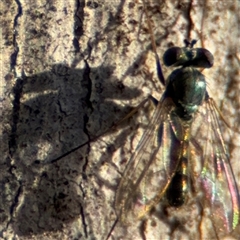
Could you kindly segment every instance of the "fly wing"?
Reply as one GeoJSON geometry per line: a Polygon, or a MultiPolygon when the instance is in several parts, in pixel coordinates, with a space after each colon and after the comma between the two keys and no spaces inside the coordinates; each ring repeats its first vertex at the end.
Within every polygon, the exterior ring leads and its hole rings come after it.
{"type": "Polygon", "coordinates": [[[118,215],[121,220],[126,223],[130,220],[137,219],[142,217],[151,210],[152,206],[161,199],[173,175],[174,169],[169,167],[169,161],[170,155],[168,150],[170,149],[172,144],[169,138],[169,134],[171,134],[171,127],[168,120],[170,111],[174,107],[172,101],[164,97],[163,100],[159,102],[148,127],[141,139],[124,172],[116,194],[115,207],[118,215]]]}
{"type": "Polygon", "coordinates": [[[219,119],[216,107],[212,99],[208,99],[199,110],[198,117],[194,120],[192,128],[193,132],[194,140],[198,141],[199,145],[202,146],[201,170],[199,176],[202,188],[205,194],[205,203],[211,210],[211,215],[217,232],[222,231],[226,233],[231,231],[239,226],[240,210],[239,193],[230,162],[224,143],[220,128],[219,119]],[[197,119],[201,117],[201,120],[197,119]]]}

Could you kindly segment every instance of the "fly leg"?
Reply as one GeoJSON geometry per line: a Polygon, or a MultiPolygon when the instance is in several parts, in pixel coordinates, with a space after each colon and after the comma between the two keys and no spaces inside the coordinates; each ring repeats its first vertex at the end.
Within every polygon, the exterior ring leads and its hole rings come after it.
{"type": "MultiPolygon", "coordinates": [[[[135,114],[150,100],[155,106],[158,104],[158,100],[153,97],[153,96],[150,95],[145,99],[136,107],[128,114],[123,118],[113,125],[112,127],[101,134],[78,146],[65,153],[58,157],[47,162],[41,164],[50,164],[58,161],[79,149],[86,145],[90,143],[98,140],[99,138],[104,136],[114,130],[116,130],[119,125],[123,122],[131,117],[135,114]]],[[[39,162],[35,162],[36,164],[40,164],[41,163],[39,162]]]]}
{"type": "Polygon", "coordinates": [[[157,74],[159,79],[161,83],[165,86],[165,79],[163,74],[161,65],[159,57],[157,53],[156,47],[156,43],[152,28],[149,16],[148,17],[148,12],[147,12],[145,0],[143,0],[144,11],[146,15],[147,22],[150,36],[151,39],[152,49],[155,55],[156,62],[157,74]]]}
{"type": "MultiPolygon", "coordinates": [[[[141,109],[146,103],[150,101],[151,103],[152,101],[152,104],[156,107],[158,103],[158,100],[156,99],[151,95],[150,95],[145,99],[136,107],[129,113],[123,118],[120,120],[115,124],[114,124],[112,128],[115,128],[120,124],[131,117],[141,109]]],[[[104,133],[103,134],[103,135],[107,133],[108,132],[104,133]]]]}

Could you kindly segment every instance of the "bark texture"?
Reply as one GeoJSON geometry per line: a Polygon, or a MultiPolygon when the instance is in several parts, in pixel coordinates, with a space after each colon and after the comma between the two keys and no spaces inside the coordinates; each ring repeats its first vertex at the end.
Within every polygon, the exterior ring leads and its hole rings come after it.
{"type": "MultiPolygon", "coordinates": [[[[1,90],[0,95],[1,113],[0,202],[0,239],[105,239],[117,217],[114,211],[114,198],[118,183],[129,159],[137,144],[137,140],[147,126],[143,124],[152,115],[148,112],[141,112],[126,122],[118,126],[118,130],[109,131],[102,137],[94,139],[104,133],[151,93],[159,99],[164,90],[157,78],[154,55],[151,51],[151,45],[148,28],[142,2],[134,0],[110,1],[106,0],[86,1],[82,0],[70,1],[32,1],[6,0],[1,2],[1,90]]],[[[206,47],[215,57],[214,67],[204,71],[209,89],[209,94],[214,98],[226,119],[232,127],[231,138],[224,134],[237,182],[240,183],[240,146],[239,125],[240,121],[239,34],[239,1],[155,1],[151,0],[147,4],[160,58],[169,46],[183,46],[183,39],[199,39],[197,47],[206,47]]],[[[167,222],[153,224],[143,231],[146,226],[134,222],[129,228],[120,228],[112,233],[111,239],[142,239],[145,234],[147,239],[167,239],[172,235],[172,239],[197,239],[200,235],[191,235],[190,231],[181,231],[176,224],[174,230],[167,222]]],[[[207,227],[201,236],[212,237],[207,227]]],[[[163,68],[165,78],[172,69],[163,68]]],[[[240,229],[231,235],[237,238],[240,234],[240,229]]],[[[193,226],[196,219],[192,219],[193,226]]],[[[199,226],[192,228],[199,230],[199,226]]]]}

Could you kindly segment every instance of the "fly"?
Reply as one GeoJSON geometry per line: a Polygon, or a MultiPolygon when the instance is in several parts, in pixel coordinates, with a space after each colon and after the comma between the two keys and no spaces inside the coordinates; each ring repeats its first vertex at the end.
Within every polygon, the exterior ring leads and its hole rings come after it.
{"type": "MultiPolygon", "coordinates": [[[[166,199],[169,205],[178,208],[185,204],[199,189],[204,193],[203,205],[211,208],[211,217],[214,223],[216,231],[230,232],[239,226],[240,213],[240,205],[238,189],[220,129],[219,120],[219,112],[213,100],[209,95],[206,89],[206,81],[204,75],[197,69],[212,68],[214,59],[213,55],[205,48],[194,48],[196,40],[190,42],[185,39],[185,47],[173,47],[167,50],[163,56],[164,65],[176,68],[165,81],[156,51],[155,43],[152,38],[153,49],[156,55],[159,80],[165,87],[165,91],[157,105],[151,121],[147,129],[143,135],[123,174],[116,194],[115,205],[118,217],[123,223],[128,223],[130,219],[141,219],[155,207],[161,200],[166,199]]],[[[151,28],[149,23],[149,28],[152,36],[151,28]]]]}

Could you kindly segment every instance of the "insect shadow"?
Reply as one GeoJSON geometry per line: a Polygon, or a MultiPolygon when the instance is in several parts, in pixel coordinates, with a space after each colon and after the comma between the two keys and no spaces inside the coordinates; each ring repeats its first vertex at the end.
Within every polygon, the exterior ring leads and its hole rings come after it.
{"type": "MultiPolygon", "coordinates": [[[[50,71],[17,80],[13,91],[14,95],[12,119],[13,125],[9,141],[10,153],[6,163],[12,165],[11,171],[19,181],[12,179],[15,183],[12,187],[12,192],[18,192],[17,196],[24,195],[24,199],[18,209],[18,214],[12,220],[15,231],[19,236],[26,236],[30,234],[38,234],[47,231],[60,230],[63,223],[69,222],[83,214],[83,195],[76,190],[79,186],[75,178],[83,175],[88,163],[89,145],[85,144],[95,135],[87,130],[86,125],[89,120],[93,129],[99,128],[99,115],[98,118],[96,106],[92,106],[89,99],[92,89],[89,85],[91,81],[88,70],[74,69],[60,64],[52,67],[50,71]],[[93,119],[88,118],[93,113],[93,119]]],[[[127,99],[135,98],[142,93],[137,89],[118,85],[119,81],[112,75],[113,68],[111,66],[97,69],[92,68],[90,72],[95,72],[103,90],[115,87],[114,96],[110,92],[104,97],[113,99],[117,97],[127,99]]],[[[123,107],[109,100],[105,103],[105,99],[101,99],[102,104],[106,104],[108,108],[112,113],[107,122],[110,126],[122,117],[115,114],[129,112],[129,107],[123,107]]],[[[12,206],[7,206],[13,211],[20,202],[16,199],[12,206]]],[[[2,202],[7,203],[6,196],[2,195],[2,202]]],[[[100,128],[99,133],[105,130],[100,128]]]]}
{"type": "MultiPolygon", "coordinates": [[[[83,225],[81,234],[76,238],[88,237],[88,232],[93,232],[90,219],[86,216],[85,211],[84,193],[79,178],[87,178],[85,171],[88,165],[89,144],[85,144],[96,136],[96,132],[88,129],[90,123],[91,128],[98,131],[100,136],[104,132],[103,125],[107,128],[124,116],[132,108],[119,106],[110,99],[129,100],[137,97],[142,93],[138,89],[125,87],[121,80],[113,76],[114,67],[110,66],[89,69],[86,60],[84,69],[73,68],[83,59],[76,59],[72,67],[62,64],[53,65],[51,70],[27,77],[22,72],[22,77],[17,79],[13,88],[12,112],[6,111],[6,116],[11,124],[10,136],[8,140],[9,156],[3,162],[1,169],[4,173],[2,177],[1,186],[3,190],[0,197],[3,204],[1,215],[2,222],[7,226],[11,224],[17,236],[28,236],[61,230],[63,225],[73,221],[81,215],[83,225]],[[103,124],[100,120],[104,111],[100,111],[98,103],[90,101],[91,94],[95,94],[101,103],[108,109],[109,115],[103,124]],[[96,84],[91,86],[93,78],[96,84]],[[105,93],[103,98],[101,92],[105,93]]],[[[133,65],[128,68],[126,75],[138,68],[142,53],[140,53],[133,65]]],[[[114,32],[113,21],[117,16],[112,15],[106,30],[112,26],[111,30],[114,32]]],[[[120,4],[117,14],[122,11],[122,5],[120,4]]],[[[120,145],[126,136],[122,134],[120,145]]],[[[96,40],[92,45],[97,45],[100,40],[96,40]]],[[[8,80],[10,75],[4,77],[8,80]]]]}

